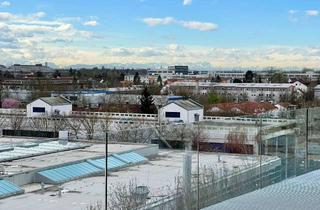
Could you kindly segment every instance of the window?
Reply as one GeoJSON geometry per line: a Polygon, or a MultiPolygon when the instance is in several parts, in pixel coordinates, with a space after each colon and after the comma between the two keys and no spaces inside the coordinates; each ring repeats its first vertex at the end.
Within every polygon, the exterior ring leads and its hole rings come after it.
{"type": "Polygon", "coordinates": [[[165,114],[166,118],[180,118],[180,112],[166,112],[165,114]]]}
{"type": "Polygon", "coordinates": [[[40,113],[45,113],[45,108],[43,107],[33,107],[33,112],[40,113]]]}

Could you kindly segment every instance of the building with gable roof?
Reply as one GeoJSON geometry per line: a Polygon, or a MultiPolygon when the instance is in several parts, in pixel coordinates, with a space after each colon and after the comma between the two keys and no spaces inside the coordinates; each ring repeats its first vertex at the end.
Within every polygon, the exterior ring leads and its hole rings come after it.
{"type": "Polygon", "coordinates": [[[161,108],[160,109],[160,121],[163,122],[172,122],[191,123],[198,122],[203,120],[203,117],[204,109],[202,105],[192,100],[188,99],[189,100],[177,100],[169,102],[169,103],[161,108]]]}
{"type": "Polygon", "coordinates": [[[64,116],[73,114],[72,113],[72,105],[71,101],[61,96],[57,96],[59,97],[46,97],[40,98],[34,101],[27,105],[27,117],[36,117],[45,115],[48,116],[53,116],[60,115],[64,116]]]}

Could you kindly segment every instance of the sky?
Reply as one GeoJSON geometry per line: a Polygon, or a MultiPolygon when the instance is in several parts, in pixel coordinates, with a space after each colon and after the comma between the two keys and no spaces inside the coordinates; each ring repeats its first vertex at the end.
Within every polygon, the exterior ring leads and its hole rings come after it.
{"type": "Polygon", "coordinates": [[[320,0],[166,0],[27,0],[0,0],[0,63],[7,65],[18,63],[29,64],[49,62],[62,67],[77,64],[139,64],[149,66],[183,64],[208,68],[240,67],[247,68],[279,67],[320,68],[320,0]]]}

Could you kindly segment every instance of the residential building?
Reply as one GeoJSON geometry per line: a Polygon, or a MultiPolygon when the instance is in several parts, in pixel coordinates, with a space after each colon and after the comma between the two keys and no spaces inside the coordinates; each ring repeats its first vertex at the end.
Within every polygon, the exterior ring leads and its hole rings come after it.
{"type": "Polygon", "coordinates": [[[169,84],[165,86],[162,90],[162,92],[166,92],[173,93],[178,89],[182,89],[185,91],[191,91],[195,94],[207,94],[213,91],[217,93],[234,101],[254,101],[259,102],[266,101],[276,103],[286,99],[294,94],[298,96],[302,95],[303,93],[307,92],[307,86],[298,81],[291,83],[214,83],[210,82],[188,81],[178,81],[169,84]]]}
{"type": "MultiPolygon", "coordinates": [[[[143,83],[148,84],[149,82],[148,75],[146,74],[139,74],[140,82],[141,83],[143,83]]],[[[125,75],[124,79],[125,81],[134,82],[134,80],[135,74],[128,74],[126,75],[125,75]]]]}
{"type": "Polygon", "coordinates": [[[212,90],[223,96],[225,96],[236,101],[254,101],[261,102],[266,101],[276,103],[287,99],[295,93],[298,97],[302,94],[307,91],[307,86],[297,81],[297,82],[291,84],[287,83],[219,83],[215,85],[212,90]]]}
{"type": "Polygon", "coordinates": [[[37,117],[45,115],[48,116],[53,116],[60,115],[64,116],[73,114],[72,113],[72,102],[67,99],[63,97],[59,96],[60,97],[46,97],[40,98],[34,101],[27,105],[27,117],[37,117]]]}
{"type": "Polygon", "coordinates": [[[47,64],[43,65],[44,64],[27,65],[17,64],[15,64],[9,67],[10,72],[11,71],[16,72],[53,72],[53,69],[49,67],[48,66],[47,64]]]}

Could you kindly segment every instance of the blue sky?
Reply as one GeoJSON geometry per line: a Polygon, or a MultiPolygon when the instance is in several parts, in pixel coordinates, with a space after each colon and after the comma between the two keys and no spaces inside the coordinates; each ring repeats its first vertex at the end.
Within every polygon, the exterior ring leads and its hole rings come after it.
{"type": "Polygon", "coordinates": [[[166,0],[109,0],[105,1],[99,0],[0,0],[0,62],[8,65],[17,62],[23,63],[52,62],[62,66],[74,64],[106,64],[111,63],[168,64],[202,64],[210,67],[265,67],[269,66],[284,67],[291,66],[316,68],[320,66],[320,0],[166,0]]]}

